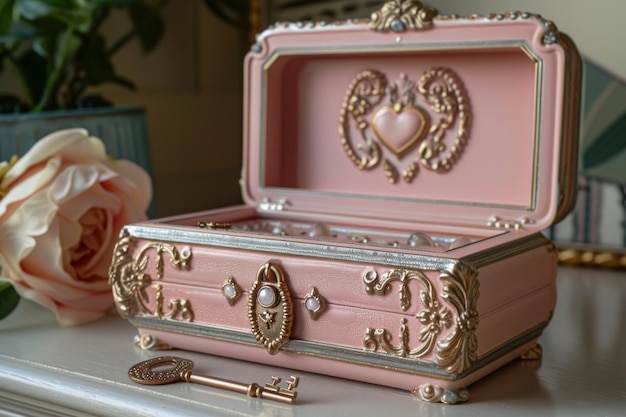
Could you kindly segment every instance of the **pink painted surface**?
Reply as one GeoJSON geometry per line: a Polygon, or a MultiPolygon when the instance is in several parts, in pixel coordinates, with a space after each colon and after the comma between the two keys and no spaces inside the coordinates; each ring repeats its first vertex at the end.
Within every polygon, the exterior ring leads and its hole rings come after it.
{"type": "Polygon", "coordinates": [[[303,355],[299,355],[283,351],[271,356],[261,347],[234,344],[217,340],[209,340],[197,337],[139,328],[139,334],[148,334],[167,343],[174,343],[178,348],[265,364],[266,365],[297,369],[305,371],[402,389],[410,391],[423,384],[433,384],[445,389],[452,390],[462,389],[525,353],[536,344],[536,340],[531,341],[474,372],[455,380],[447,380],[423,375],[406,373],[382,368],[374,368],[357,364],[303,355]]]}
{"type": "MultiPolygon", "coordinates": [[[[165,264],[163,279],[159,281],[166,303],[171,299],[187,300],[194,310],[193,323],[199,326],[233,329],[246,333],[250,332],[247,310],[248,289],[252,286],[259,268],[268,261],[274,262],[284,270],[294,305],[294,326],[289,340],[299,340],[363,350],[367,328],[385,328],[392,334],[391,344],[398,344],[397,334],[403,319],[411,335],[419,335],[424,326],[416,318],[426,307],[420,295],[427,288],[415,281],[410,281],[411,305],[405,312],[401,310],[398,298],[399,283],[394,282],[388,295],[374,295],[366,293],[363,278],[364,273],[374,271],[380,276],[394,268],[360,262],[351,262],[266,253],[259,251],[179,244],[178,251],[192,250],[190,269],[182,271],[165,264]],[[327,303],[327,308],[317,320],[310,319],[304,305],[304,297],[314,285],[327,303]],[[231,276],[242,289],[242,296],[230,306],[221,291],[222,286],[231,276]]],[[[484,266],[479,271],[480,294],[477,305],[479,324],[476,333],[478,344],[477,355],[481,357],[495,351],[529,330],[546,323],[555,304],[556,255],[548,244],[484,266]]],[[[415,384],[416,376],[401,377],[402,383],[385,381],[381,369],[371,370],[366,361],[360,365],[372,374],[368,376],[355,365],[338,362],[329,371],[324,367],[329,361],[308,358],[301,363],[277,360],[261,350],[267,357],[263,358],[258,349],[233,345],[232,350],[215,351],[216,341],[209,338],[186,338],[174,333],[161,335],[162,340],[171,346],[249,360],[254,360],[398,387],[415,384]]],[[[457,321],[457,311],[441,296],[446,281],[440,278],[440,271],[434,267],[431,271],[427,266],[422,270],[443,307],[450,311],[450,325],[457,321]]],[[[494,368],[490,365],[457,382],[442,382],[442,386],[461,387],[494,368]]],[[[508,234],[498,236],[489,244],[498,246],[521,235],[508,234]]],[[[146,289],[150,311],[155,309],[155,287],[146,289]]],[[[145,273],[156,277],[155,262],[149,258],[145,273]]],[[[443,340],[452,330],[453,326],[443,326],[436,340],[443,340]]],[[[433,349],[419,359],[436,364],[433,349]]],[[[415,336],[409,341],[414,350],[421,342],[415,336]]],[[[279,357],[291,356],[280,352],[279,357]]],[[[139,242],[141,248],[145,242],[139,242]]]]}
{"type": "MultiPolygon", "coordinates": [[[[248,203],[255,204],[265,197],[289,199],[293,210],[337,214],[350,212],[367,217],[400,219],[460,225],[484,225],[492,215],[510,219],[526,216],[534,221],[533,229],[543,229],[553,222],[558,203],[559,156],[561,144],[566,53],[559,45],[546,46],[541,42],[546,29],[540,21],[531,19],[512,22],[437,21],[436,30],[383,35],[369,30],[366,25],[348,25],[311,30],[280,28],[260,36],[263,52],[250,54],[246,62],[244,196],[248,203]],[[403,74],[416,83],[424,72],[435,67],[446,67],[456,72],[466,88],[472,115],[470,135],[465,150],[451,170],[445,173],[434,172],[422,167],[412,183],[389,184],[381,165],[371,170],[358,170],[343,151],[338,132],[340,111],[350,84],[358,73],[366,69],[381,71],[392,84],[403,74]]],[[[395,134],[389,132],[392,124],[388,116],[382,128],[390,143],[409,143],[419,124],[404,112],[398,114],[404,118],[395,134]]],[[[384,155],[401,170],[415,158],[418,144],[398,154],[383,145],[384,155]]],[[[430,120],[441,116],[429,108],[423,97],[417,97],[417,104],[430,120]]],[[[448,133],[444,143],[450,148],[457,129],[457,124],[448,133]]],[[[388,103],[380,103],[377,111],[382,111],[388,103]]],[[[348,135],[359,134],[354,125],[348,135]]]]}

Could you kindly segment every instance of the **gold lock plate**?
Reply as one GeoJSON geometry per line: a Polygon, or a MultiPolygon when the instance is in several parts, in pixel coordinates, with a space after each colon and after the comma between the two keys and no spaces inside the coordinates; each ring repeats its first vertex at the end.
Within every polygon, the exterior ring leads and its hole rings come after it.
{"type": "Polygon", "coordinates": [[[285,274],[279,266],[271,262],[267,262],[258,270],[256,279],[249,291],[248,306],[248,316],[252,332],[257,340],[265,346],[269,354],[276,354],[283,345],[289,340],[293,319],[293,301],[287,285],[285,274]]]}

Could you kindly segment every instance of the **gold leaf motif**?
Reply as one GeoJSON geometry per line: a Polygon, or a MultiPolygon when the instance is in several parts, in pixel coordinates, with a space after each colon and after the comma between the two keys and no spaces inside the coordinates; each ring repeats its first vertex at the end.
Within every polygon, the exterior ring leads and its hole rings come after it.
{"type": "Polygon", "coordinates": [[[393,0],[385,3],[380,11],[373,13],[370,22],[370,29],[380,31],[387,31],[402,32],[408,30],[416,30],[425,28],[431,26],[434,18],[438,13],[436,9],[424,8],[420,0],[393,0]]]}
{"type": "Polygon", "coordinates": [[[441,271],[440,280],[447,282],[442,291],[442,297],[448,301],[457,311],[457,315],[454,330],[443,340],[438,342],[435,357],[437,364],[442,367],[450,374],[459,374],[470,368],[476,360],[478,347],[477,338],[475,333],[479,323],[479,315],[477,309],[477,303],[479,295],[479,284],[477,271],[467,264],[459,264],[447,271],[441,271]]]}
{"type": "Polygon", "coordinates": [[[425,274],[420,271],[416,271],[401,269],[392,269],[387,272],[379,279],[378,275],[372,270],[367,271],[363,276],[366,292],[373,295],[385,295],[390,292],[392,282],[400,282],[399,296],[401,311],[407,311],[411,305],[411,294],[408,285],[411,281],[415,281],[425,288],[419,293],[424,309],[416,313],[416,318],[422,326],[418,340],[421,344],[412,350],[409,346],[410,337],[406,319],[402,318],[399,334],[399,345],[394,347],[391,342],[392,336],[388,330],[383,328],[368,328],[363,342],[365,348],[376,351],[380,348],[388,353],[403,357],[418,358],[422,357],[431,351],[435,344],[437,337],[443,328],[450,326],[450,314],[448,309],[440,305],[433,287],[425,274]]]}
{"type": "Polygon", "coordinates": [[[174,268],[180,270],[188,270],[190,266],[191,254],[191,248],[184,248],[181,252],[173,245],[160,242],[152,242],[148,243],[135,253],[138,241],[124,228],[114,249],[112,263],[109,269],[109,283],[112,287],[113,294],[116,305],[121,316],[126,318],[139,315],[170,319],[176,319],[179,315],[181,320],[192,321],[194,317],[193,310],[189,301],[175,298],[168,301],[167,312],[164,304],[163,287],[159,284],[154,284],[151,276],[144,272],[149,263],[149,252],[156,251],[155,264],[155,270],[157,274],[157,280],[161,280],[164,273],[164,255],[168,255],[170,265],[174,268]],[[155,289],[155,307],[153,311],[150,307],[150,298],[146,289],[152,285],[155,289]]]}
{"type": "Polygon", "coordinates": [[[399,175],[397,170],[395,166],[391,164],[386,158],[383,165],[383,170],[389,182],[393,184],[397,182],[398,180],[399,175]]]}

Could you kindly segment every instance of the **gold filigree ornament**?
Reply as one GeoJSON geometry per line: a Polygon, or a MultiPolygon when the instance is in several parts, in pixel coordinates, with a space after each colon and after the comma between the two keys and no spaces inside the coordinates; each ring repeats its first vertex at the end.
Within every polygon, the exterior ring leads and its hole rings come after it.
{"type": "Polygon", "coordinates": [[[451,311],[440,302],[432,284],[423,272],[403,269],[392,269],[379,278],[378,274],[373,269],[365,272],[363,276],[366,292],[372,295],[387,295],[391,290],[393,282],[399,282],[399,298],[402,311],[408,310],[411,305],[411,295],[408,284],[415,281],[423,288],[420,292],[420,301],[424,308],[417,313],[415,317],[421,325],[421,329],[418,340],[422,343],[412,350],[409,346],[410,338],[407,318],[402,319],[398,338],[399,342],[398,346],[393,346],[391,332],[383,328],[368,328],[363,343],[365,348],[376,351],[380,348],[387,353],[403,357],[420,358],[432,351],[435,346],[435,362],[449,374],[459,374],[470,368],[477,359],[477,338],[475,333],[479,322],[477,303],[479,295],[479,282],[477,278],[477,271],[467,264],[460,264],[440,272],[439,278],[444,284],[440,295],[456,312],[454,322],[451,311]],[[450,327],[453,323],[453,329],[445,338],[438,340],[444,328],[450,327]]]}
{"type": "Polygon", "coordinates": [[[438,365],[442,367],[450,374],[459,374],[470,368],[477,359],[478,341],[475,333],[479,323],[479,315],[477,309],[477,304],[479,296],[479,289],[478,272],[467,264],[460,264],[449,270],[440,272],[440,280],[446,282],[442,290],[442,297],[456,309],[456,321],[453,331],[443,340],[438,342],[435,359],[438,365]]]}
{"type": "Polygon", "coordinates": [[[385,73],[370,69],[362,71],[355,77],[348,89],[340,113],[338,130],[341,143],[347,156],[359,170],[372,170],[382,164],[383,172],[390,183],[395,184],[401,179],[410,184],[417,175],[420,166],[438,173],[449,172],[463,153],[470,134],[471,115],[470,102],[461,78],[450,68],[433,68],[424,72],[417,83],[410,80],[405,73],[395,82],[390,84],[385,73]],[[455,133],[454,139],[448,138],[455,133]]]}
{"type": "Polygon", "coordinates": [[[276,263],[268,262],[258,269],[255,281],[249,291],[248,302],[248,317],[252,332],[257,340],[267,349],[268,353],[273,355],[277,353],[283,345],[289,341],[293,320],[293,302],[283,270],[276,263]]]}
{"type": "Polygon", "coordinates": [[[317,288],[313,286],[303,299],[303,303],[310,316],[312,320],[317,320],[322,313],[326,310],[327,304],[325,298],[321,296],[317,288]]]}
{"type": "Polygon", "coordinates": [[[189,270],[192,253],[190,248],[186,247],[179,251],[175,246],[160,242],[150,242],[137,250],[137,239],[130,235],[124,228],[114,249],[112,263],[109,269],[109,283],[112,287],[113,295],[120,315],[125,318],[136,316],[150,316],[165,319],[193,321],[194,315],[190,301],[176,298],[169,299],[166,310],[165,305],[165,299],[162,285],[157,283],[146,271],[150,258],[149,253],[155,251],[155,263],[156,281],[162,280],[165,270],[164,259],[167,255],[171,267],[178,270],[189,270]],[[146,289],[151,286],[155,289],[154,310],[150,306],[150,298],[146,289]]]}
{"type": "Polygon", "coordinates": [[[365,347],[374,350],[380,348],[388,353],[403,357],[420,358],[432,351],[439,334],[443,329],[449,327],[451,323],[451,315],[449,310],[440,304],[433,286],[424,273],[419,271],[400,269],[392,269],[379,278],[377,273],[373,270],[366,271],[363,276],[366,292],[373,295],[387,295],[391,290],[392,282],[399,282],[399,298],[402,311],[407,311],[411,305],[411,293],[409,289],[409,282],[416,282],[423,288],[420,292],[420,301],[424,308],[417,313],[415,317],[422,326],[418,340],[422,343],[412,350],[409,346],[409,338],[408,319],[402,318],[399,334],[399,346],[393,346],[390,342],[392,338],[391,334],[387,329],[381,328],[376,329],[370,328],[366,329],[366,335],[363,342],[365,347]]]}
{"type": "Polygon", "coordinates": [[[421,1],[415,0],[393,0],[385,3],[380,11],[374,12],[371,17],[370,24],[370,29],[378,31],[385,31],[402,32],[408,30],[418,30],[432,26],[433,19],[438,13],[436,9],[428,8],[423,7],[421,1]]]}
{"type": "Polygon", "coordinates": [[[232,275],[224,282],[221,289],[223,295],[231,307],[242,295],[242,290],[232,275]]]}

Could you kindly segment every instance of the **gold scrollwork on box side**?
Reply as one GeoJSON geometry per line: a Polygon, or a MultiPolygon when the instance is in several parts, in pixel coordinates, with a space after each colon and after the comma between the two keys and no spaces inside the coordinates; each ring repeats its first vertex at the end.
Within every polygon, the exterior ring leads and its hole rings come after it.
{"type": "Polygon", "coordinates": [[[382,328],[375,329],[371,328],[366,329],[366,335],[363,341],[364,347],[375,351],[379,348],[388,353],[403,357],[420,358],[432,351],[438,336],[442,329],[450,326],[451,322],[450,311],[445,307],[441,306],[433,286],[424,273],[417,271],[401,269],[394,269],[387,272],[379,279],[378,274],[373,270],[367,271],[363,276],[366,292],[370,294],[385,295],[391,291],[391,283],[396,281],[400,283],[399,290],[400,307],[404,312],[411,307],[411,293],[408,285],[411,281],[415,281],[425,288],[419,292],[422,304],[425,308],[419,311],[415,317],[422,325],[418,339],[421,344],[412,350],[409,346],[410,338],[406,319],[402,318],[399,334],[399,346],[393,346],[391,342],[392,337],[390,332],[386,329],[382,328]]]}
{"type": "Polygon", "coordinates": [[[420,293],[420,299],[425,308],[417,313],[416,317],[422,326],[419,337],[420,346],[411,350],[409,346],[409,331],[406,319],[402,319],[399,334],[399,346],[394,346],[391,342],[392,336],[388,330],[383,328],[368,328],[363,342],[365,347],[374,351],[380,349],[388,353],[403,357],[420,358],[432,351],[435,344],[435,362],[451,374],[458,374],[468,369],[477,360],[477,338],[475,332],[479,323],[477,304],[479,293],[479,283],[476,270],[470,266],[462,263],[447,270],[440,271],[440,280],[445,283],[440,296],[448,302],[456,311],[456,317],[452,331],[442,340],[436,341],[443,329],[452,326],[452,316],[450,310],[441,304],[431,283],[423,272],[400,269],[393,269],[379,277],[375,270],[368,270],[363,276],[366,292],[370,294],[387,295],[391,290],[391,282],[399,282],[399,297],[401,310],[406,311],[411,307],[411,294],[408,284],[413,280],[418,282],[425,288],[420,293]]]}
{"type": "Polygon", "coordinates": [[[451,374],[459,374],[470,368],[477,358],[477,352],[478,346],[477,337],[475,333],[479,323],[479,315],[477,309],[477,303],[479,296],[479,289],[478,272],[468,264],[461,263],[445,271],[440,272],[440,279],[447,284],[443,286],[441,296],[449,302],[455,309],[457,313],[454,327],[452,331],[445,339],[438,342],[435,357],[437,364],[451,374]]]}
{"type": "Polygon", "coordinates": [[[338,133],[344,151],[352,163],[360,170],[371,170],[380,165],[389,183],[395,184],[401,179],[410,184],[419,172],[419,164],[432,171],[443,173],[451,170],[462,154],[469,139],[471,124],[471,106],[462,79],[452,69],[437,67],[425,71],[417,82],[411,81],[405,73],[395,82],[390,84],[385,73],[371,69],[359,72],[349,87],[340,111],[338,133]],[[412,154],[408,162],[402,161],[412,154]]]}
{"type": "Polygon", "coordinates": [[[268,353],[273,355],[277,353],[283,345],[289,341],[293,320],[293,302],[283,270],[276,263],[268,262],[258,269],[255,281],[249,290],[248,303],[248,317],[252,332],[256,339],[267,349],[268,353]]]}
{"type": "Polygon", "coordinates": [[[137,240],[124,228],[114,249],[112,263],[109,269],[109,283],[112,288],[114,298],[120,315],[125,318],[138,315],[174,319],[179,316],[181,320],[193,321],[193,310],[189,301],[175,298],[168,301],[166,310],[162,285],[155,284],[151,276],[145,272],[150,258],[148,253],[153,250],[156,252],[155,261],[156,280],[162,280],[164,272],[164,256],[168,255],[170,265],[174,268],[180,270],[189,270],[191,255],[191,248],[184,248],[180,251],[174,246],[166,243],[158,242],[148,242],[136,252],[137,240]],[[152,285],[155,290],[155,305],[154,312],[149,306],[150,299],[146,289],[152,285]]]}
{"type": "Polygon", "coordinates": [[[385,3],[380,10],[372,14],[369,26],[371,30],[401,32],[408,30],[418,30],[432,26],[433,20],[438,13],[436,9],[427,8],[422,5],[421,1],[415,0],[392,0],[385,3]]]}

